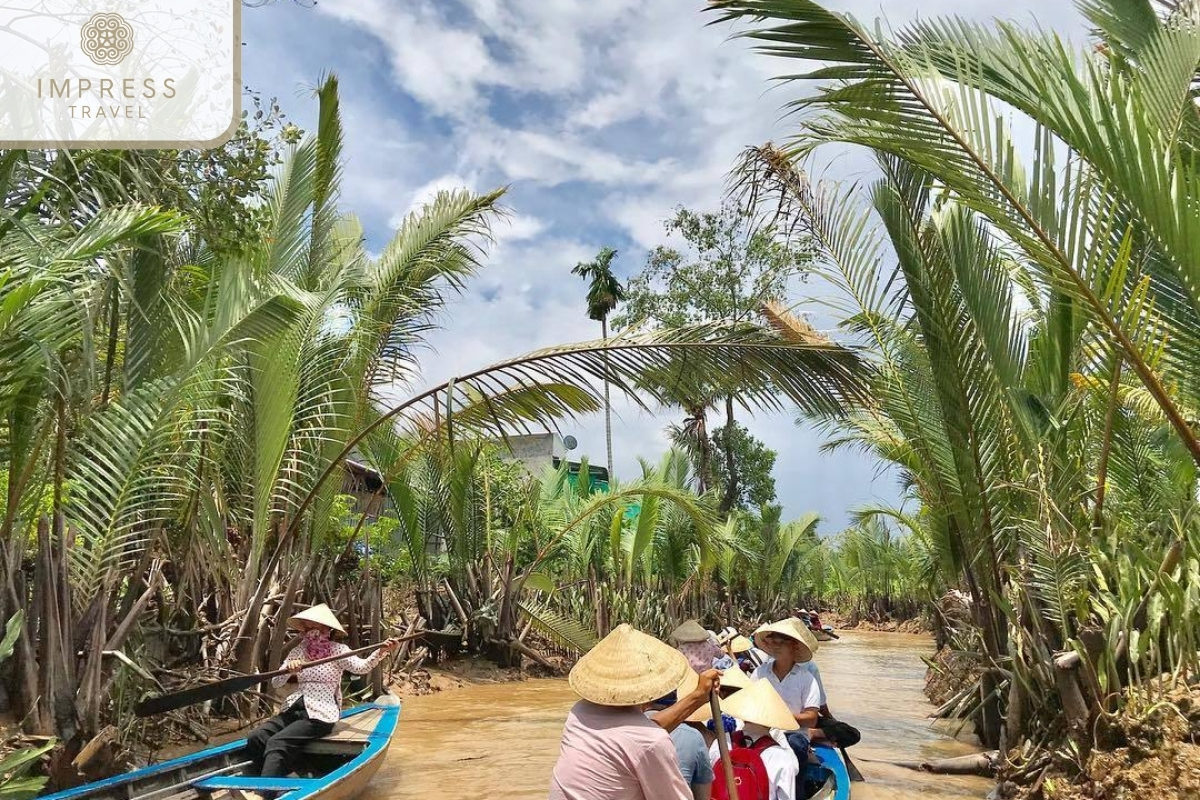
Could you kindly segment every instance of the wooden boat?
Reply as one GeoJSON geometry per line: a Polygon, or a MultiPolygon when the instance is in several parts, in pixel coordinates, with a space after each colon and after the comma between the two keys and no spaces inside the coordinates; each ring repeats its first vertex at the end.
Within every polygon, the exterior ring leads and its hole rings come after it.
{"type": "Polygon", "coordinates": [[[811,750],[820,764],[809,764],[798,791],[798,796],[812,800],[851,800],[851,783],[845,765],[836,749],[825,744],[813,743],[811,750]]]}
{"type": "Polygon", "coordinates": [[[834,634],[832,626],[825,626],[820,629],[810,629],[817,641],[822,642],[830,641],[839,637],[834,634]]]}
{"type": "Polygon", "coordinates": [[[245,792],[277,791],[279,800],[348,800],[363,790],[382,764],[398,721],[401,706],[394,697],[385,696],[374,703],[358,706],[344,711],[330,735],[308,743],[298,777],[272,778],[250,777],[243,774],[252,762],[245,756],[245,738],[110,778],[49,795],[38,800],[243,800],[245,792]]]}

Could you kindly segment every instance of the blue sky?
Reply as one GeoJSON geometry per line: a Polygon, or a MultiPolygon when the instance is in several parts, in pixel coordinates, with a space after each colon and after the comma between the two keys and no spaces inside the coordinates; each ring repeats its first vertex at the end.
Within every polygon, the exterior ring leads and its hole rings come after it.
{"type": "MultiPolygon", "coordinates": [[[[401,218],[439,188],[464,186],[481,191],[507,185],[511,220],[500,225],[484,270],[446,316],[424,363],[426,381],[436,381],[542,346],[598,337],[597,326],[583,315],[585,287],[569,270],[607,244],[618,249],[617,269],[625,277],[642,268],[647,250],[666,240],[662,223],[675,207],[713,208],[720,200],[724,177],[742,147],[786,136],[790,126],[779,110],[797,89],[772,87],[769,79],[787,66],[750,52],[745,42],[728,40],[730,29],[709,26],[702,2],[671,0],[320,0],[314,8],[282,1],[243,12],[244,76],[248,87],[278,99],[294,121],[309,128],[315,106],[310,90],[330,71],[340,78],[348,158],[343,189],[345,206],[361,218],[372,248],[378,248],[401,218]]],[[[744,423],[779,454],[774,477],[787,520],[811,509],[822,514],[824,534],[839,531],[853,507],[897,498],[895,479],[856,453],[819,454],[820,433],[795,426],[791,415],[757,415],[744,423]]],[[[886,18],[897,28],[917,18],[952,13],[982,21],[997,15],[1079,37],[1084,25],[1070,3],[1029,0],[888,0],[886,18]]],[[[666,448],[665,426],[677,413],[647,414],[626,401],[615,402],[614,446],[617,476],[634,474],[638,455],[655,461],[666,448]]],[[[604,461],[603,419],[599,415],[564,426],[596,464],[604,461]]],[[[848,152],[831,160],[828,178],[863,178],[866,161],[848,152]]],[[[869,20],[883,14],[882,2],[831,0],[828,6],[869,20]]],[[[815,308],[802,287],[792,299],[801,312],[815,308]]]]}

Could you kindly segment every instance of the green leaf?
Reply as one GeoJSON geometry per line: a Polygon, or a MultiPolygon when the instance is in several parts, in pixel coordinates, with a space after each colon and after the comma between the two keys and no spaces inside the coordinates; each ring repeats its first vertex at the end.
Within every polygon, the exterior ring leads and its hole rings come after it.
{"type": "Polygon", "coordinates": [[[2,640],[0,640],[0,663],[6,660],[12,655],[17,641],[23,630],[24,614],[24,609],[18,609],[14,614],[5,624],[5,632],[2,640]]]}

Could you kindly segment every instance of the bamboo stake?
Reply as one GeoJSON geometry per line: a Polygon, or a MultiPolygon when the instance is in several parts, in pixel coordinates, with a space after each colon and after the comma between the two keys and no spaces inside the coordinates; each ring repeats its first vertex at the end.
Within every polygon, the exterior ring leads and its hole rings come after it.
{"type": "Polygon", "coordinates": [[[729,800],[738,800],[737,787],[726,734],[724,728],[719,701],[718,692],[715,690],[710,692],[709,700],[712,717],[725,779],[728,791],[729,800]]]}

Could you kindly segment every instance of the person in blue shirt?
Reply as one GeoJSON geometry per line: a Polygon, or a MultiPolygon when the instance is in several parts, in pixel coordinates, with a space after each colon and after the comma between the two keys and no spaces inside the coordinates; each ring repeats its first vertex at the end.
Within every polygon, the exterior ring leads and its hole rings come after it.
{"type": "MultiPolygon", "coordinates": [[[[693,800],[710,800],[714,773],[709,757],[709,750],[703,734],[687,722],[678,726],[669,733],[675,748],[680,770],[692,793],[693,800]]],[[[672,693],[652,703],[654,708],[646,714],[651,717],[658,711],[676,703],[676,693],[672,693]]]]}

